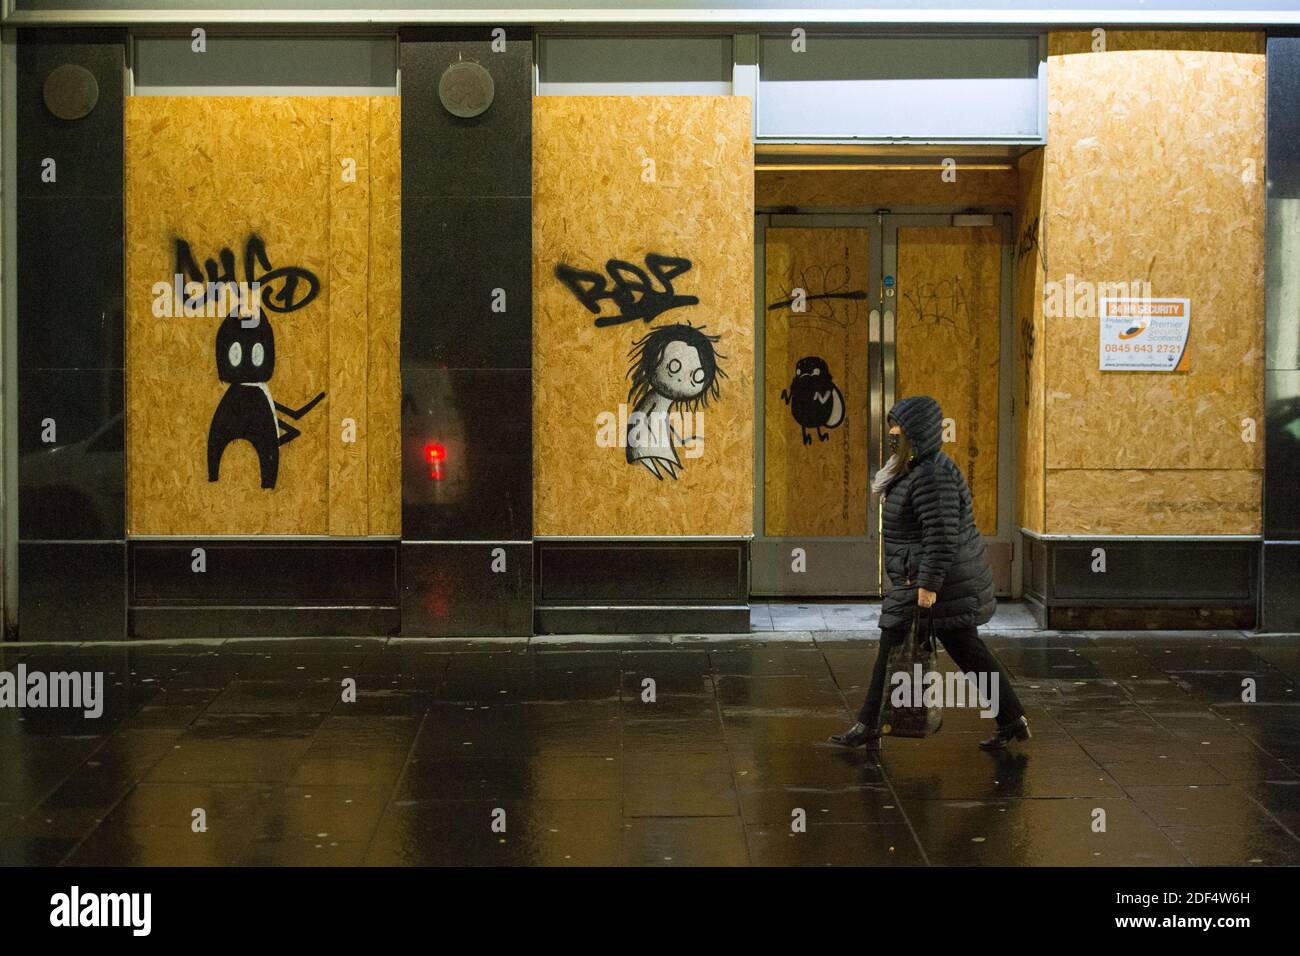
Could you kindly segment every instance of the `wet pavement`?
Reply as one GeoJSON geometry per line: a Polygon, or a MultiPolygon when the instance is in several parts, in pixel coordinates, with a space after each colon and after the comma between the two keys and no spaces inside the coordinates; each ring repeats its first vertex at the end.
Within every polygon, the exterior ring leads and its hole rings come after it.
{"type": "Polygon", "coordinates": [[[1300,865],[1300,637],[1250,637],[1237,632],[1057,633],[1010,626],[985,632],[1027,709],[1035,739],[999,756],[976,749],[992,724],[973,709],[948,709],[942,731],[931,740],[886,739],[879,759],[833,747],[824,738],[847,725],[860,702],[876,650],[875,631],[814,628],[784,632],[778,623],[747,636],[550,639],[504,643],[367,639],[253,640],[115,645],[0,645],[0,670],[105,672],[105,710],[99,719],[71,710],[0,708],[0,865],[110,864],[506,865],[1300,865]],[[1254,687],[1255,702],[1243,703],[1243,681],[1254,687]]]}

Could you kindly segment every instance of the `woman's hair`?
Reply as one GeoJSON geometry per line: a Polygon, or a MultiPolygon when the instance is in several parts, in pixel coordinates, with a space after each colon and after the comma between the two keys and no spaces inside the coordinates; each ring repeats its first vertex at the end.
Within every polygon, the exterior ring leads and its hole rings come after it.
{"type": "MultiPolygon", "coordinates": [[[[898,454],[902,465],[903,472],[909,471],[912,463],[912,458],[914,454],[914,449],[910,439],[900,425],[900,437],[898,454]]],[[[890,423],[891,428],[895,423],[891,418],[890,423]]]]}

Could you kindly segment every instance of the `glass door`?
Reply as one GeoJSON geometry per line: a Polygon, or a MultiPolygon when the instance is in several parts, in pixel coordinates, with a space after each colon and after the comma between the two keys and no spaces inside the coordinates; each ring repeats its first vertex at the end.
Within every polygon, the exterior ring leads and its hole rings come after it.
{"type": "Polygon", "coordinates": [[[878,517],[868,491],[869,476],[879,465],[880,374],[879,229],[876,216],[814,215],[761,215],[757,230],[757,419],[755,533],[751,562],[752,595],[867,595],[879,593],[878,517]]]}
{"type": "Polygon", "coordinates": [[[928,393],[940,403],[945,417],[944,451],[959,465],[971,490],[976,523],[985,537],[999,594],[1011,593],[1014,507],[1014,427],[1012,423],[1011,221],[1009,215],[887,215],[881,217],[884,410],[899,397],[928,393]]]}
{"type": "Polygon", "coordinates": [[[752,596],[871,596],[889,587],[881,559],[879,497],[869,493],[870,478],[885,460],[883,418],[897,397],[929,393],[939,401],[945,413],[945,452],[961,466],[973,493],[976,522],[986,538],[1000,595],[1012,592],[1014,486],[1011,375],[1011,287],[1011,223],[1008,215],[809,215],[759,215],[756,232],[757,374],[755,535],[751,557],[752,596]]]}

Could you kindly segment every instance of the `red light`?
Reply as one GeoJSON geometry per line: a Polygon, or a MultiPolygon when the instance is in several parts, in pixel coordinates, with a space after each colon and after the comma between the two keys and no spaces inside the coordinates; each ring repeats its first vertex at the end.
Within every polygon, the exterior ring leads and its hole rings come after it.
{"type": "Polygon", "coordinates": [[[443,462],[446,458],[446,451],[444,446],[437,442],[432,442],[425,445],[425,456],[430,465],[430,480],[444,480],[443,462]]]}

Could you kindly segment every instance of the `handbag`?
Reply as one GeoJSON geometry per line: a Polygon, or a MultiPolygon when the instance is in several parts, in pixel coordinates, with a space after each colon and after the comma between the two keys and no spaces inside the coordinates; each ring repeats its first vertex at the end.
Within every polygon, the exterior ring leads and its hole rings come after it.
{"type": "Polygon", "coordinates": [[[923,701],[927,675],[933,673],[939,674],[937,649],[931,612],[928,608],[924,623],[919,605],[906,638],[890,650],[888,660],[889,684],[886,688],[881,715],[881,734],[899,737],[924,738],[937,733],[942,726],[943,716],[942,706],[938,703],[928,705],[923,701]],[[895,692],[903,689],[904,704],[900,705],[894,703],[895,692]],[[906,674],[906,680],[901,687],[895,675],[906,674]]]}

